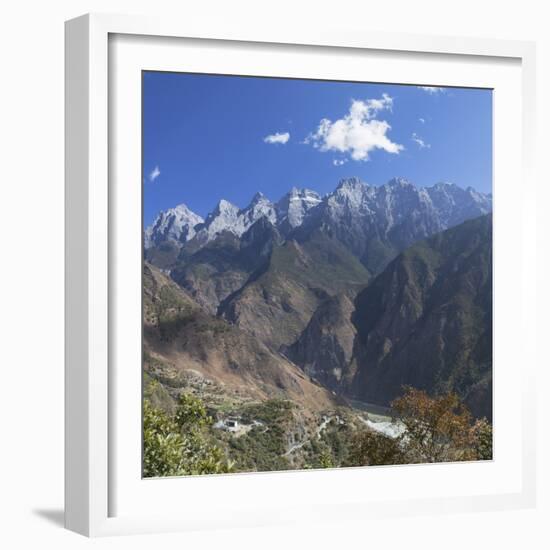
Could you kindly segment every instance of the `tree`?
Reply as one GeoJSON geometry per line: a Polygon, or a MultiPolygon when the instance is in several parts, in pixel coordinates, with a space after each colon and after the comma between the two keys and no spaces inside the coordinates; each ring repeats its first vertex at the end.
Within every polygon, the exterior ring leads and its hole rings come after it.
{"type": "Polygon", "coordinates": [[[456,394],[451,393],[431,398],[426,392],[407,386],[403,395],[391,402],[395,422],[400,424],[404,429],[398,437],[391,438],[371,430],[360,430],[351,439],[349,455],[346,462],[348,466],[397,464],[492,459],[492,425],[485,419],[473,421],[472,416],[456,394]]]}
{"type": "Polygon", "coordinates": [[[319,464],[320,468],[331,468],[335,467],[335,466],[332,455],[329,451],[325,449],[321,453],[319,457],[319,464]]]}
{"type": "Polygon", "coordinates": [[[208,414],[206,407],[201,399],[190,394],[182,393],[178,401],[177,409],[175,415],[175,422],[179,425],[181,429],[188,430],[197,429],[212,424],[213,420],[208,414]]]}
{"type": "Polygon", "coordinates": [[[143,443],[144,447],[143,466],[143,476],[148,477],[160,477],[176,475],[181,475],[185,473],[182,462],[183,438],[179,432],[177,424],[161,410],[152,406],[149,400],[145,399],[143,405],[143,443]]]}
{"type": "Polygon", "coordinates": [[[408,462],[432,462],[474,460],[478,458],[476,431],[472,424],[472,416],[455,393],[450,393],[432,398],[424,391],[406,386],[404,395],[393,401],[391,405],[399,420],[405,426],[405,431],[399,438],[406,453],[408,462]]]}
{"type": "Polygon", "coordinates": [[[382,465],[394,464],[403,464],[405,456],[398,440],[386,436],[371,430],[361,430],[351,438],[349,455],[344,465],[349,466],[382,465]]]}
{"type": "Polygon", "coordinates": [[[211,423],[212,419],[207,413],[202,401],[194,396],[183,394],[181,395],[175,415],[170,416],[160,409],[153,407],[148,399],[144,399],[143,420],[144,453],[143,468],[145,477],[158,477],[202,474],[227,473],[233,470],[233,464],[227,460],[223,451],[218,447],[209,443],[207,436],[204,431],[211,423]]]}
{"type": "Polygon", "coordinates": [[[475,450],[478,460],[492,460],[493,454],[492,450],[493,442],[493,437],[492,426],[485,417],[476,421],[472,429],[475,439],[475,450]]]}

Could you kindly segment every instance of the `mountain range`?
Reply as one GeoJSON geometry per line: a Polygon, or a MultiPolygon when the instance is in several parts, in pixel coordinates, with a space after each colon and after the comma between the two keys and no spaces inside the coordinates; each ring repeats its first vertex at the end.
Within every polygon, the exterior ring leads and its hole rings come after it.
{"type": "Polygon", "coordinates": [[[162,292],[191,307],[193,321],[176,322],[170,346],[159,337],[163,330],[159,320],[146,322],[145,343],[152,355],[177,369],[203,370],[218,381],[229,380],[251,394],[282,391],[310,404],[317,399],[326,404],[333,396],[385,405],[398,395],[405,383],[435,393],[454,390],[466,400],[476,415],[491,417],[492,196],[445,182],[421,188],[400,177],[380,186],[369,185],[356,178],[341,180],[334,191],[322,197],[311,190],[293,188],[275,204],[259,192],[243,210],[223,199],[204,219],[182,204],[159,214],[144,234],[147,304],[163,303],[162,292]],[[205,341],[206,327],[221,327],[202,349],[198,343],[205,341]]]}
{"type": "Polygon", "coordinates": [[[478,192],[469,186],[466,190],[452,183],[438,183],[431,187],[417,187],[403,178],[395,178],[381,186],[367,185],[357,178],[342,179],[334,191],[322,197],[313,190],[293,188],[276,203],[272,202],[260,192],[256,193],[247,207],[241,209],[224,199],[220,200],[212,212],[204,219],[183,204],[162,212],[145,231],[145,248],[149,249],[167,242],[182,245],[192,240],[194,249],[210,242],[226,231],[240,238],[258,219],[265,218],[285,236],[300,226],[308,227],[325,222],[341,228],[343,241],[349,240],[345,234],[351,229],[359,230],[368,240],[376,236],[388,240],[396,246],[408,242],[418,234],[437,232],[457,224],[467,219],[490,212],[492,208],[492,195],[478,192]],[[412,237],[402,234],[412,230],[412,237]]]}

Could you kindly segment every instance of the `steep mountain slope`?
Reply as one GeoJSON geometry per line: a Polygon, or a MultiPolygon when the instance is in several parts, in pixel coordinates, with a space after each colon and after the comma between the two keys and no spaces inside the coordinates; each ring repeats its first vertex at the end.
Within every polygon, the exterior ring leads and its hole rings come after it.
{"type": "Polygon", "coordinates": [[[478,192],[471,187],[463,189],[455,184],[440,182],[431,187],[427,187],[426,190],[437,212],[441,223],[444,227],[449,228],[466,220],[471,219],[490,212],[492,209],[492,195],[488,195],[478,192]]]}
{"type": "Polygon", "coordinates": [[[310,376],[319,381],[326,387],[337,391],[344,386],[349,375],[349,367],[353,358],[354,345],[357,332],[352,320],[352,316],[355,310],[354,301],[355,293],[351,296],[343,292],[330,297],[323,301],[313,314],[305,329],[297,340],[285,350],[285,355],[298,365],[310,376]]]}
{"type": "Polygon", "coordinates": [[[492,196],[480,193],[469,187],[465,189],[451,183],[439,183],[431,187],[418,187],[403,178],[394,178],[384,185],[378,186],[369,185],[356,178],[342,179],[334,191],[323,197],[308,189],[293,188],[275,204],[261,193],[256,193],[248,206],[242,209],[222,199],[204,221],[184,205],[160,213],[153,224],[145,230],[145,247],[150,248],[169,242],[180,244],[195,240],[191,248],[195,250],[211,241],[224,232],[240,237],[260,218],[265,217],[284,235],[300,227],[309,228],[327,224],[335,233],[357,256],[361,257],[369,269],[377,271],[378,264],[384,263],[385,255],[389,256],[409,245],[416,240],[491,211],[492,207],[492,196]],[[389,250],[377,250],[381,247],[389,250]]]}
{"type": "MultiPolygon", "coordinates": [[[[269,371],[296,372],[296,366],[329,389],[349,397],[385,405],[400,392],[404,383],[434,391],[457,390],[478,414],[490,416],[491,370],[491,292],[490,281],[491,224],[489,215],[493,197],[445,183],[422,189],[399,177],[377,188],[354,178],[341,181],[335,191],[322,198],[312,191],[293,189],[275,205],[259,192],[244,210],[222,200],[204,222],[187,227],[183,219],[196,220],[183,210],[178,222],[159,224],[154,232],[149,232],[146,259],[165,269],[194,307],[193,316],[201,321],[198,326],[231,327],[218,342],[207,328],[196,333],[197,325],[177,325],[186,346],[162,348],[161,355],[182,358],[199,372],[205,356],[221,367],[210,368],[214,376],[230,378],[232,364],[246,364],[247,384],[259,391],[256,382],[266,372],[256,371],[251,356],[268,354],[269,371]],[[245,356],[234,355],[245,345],[245,356]]],[[[166,323],[156,328],[161,334],[173,325],[166,323]]],[[[279,387],[271,374],[266,387],[279,387]]],[[[165,344],[158,340],[155,353],[165,344]]],[[[282,386],[290,388],[288,380],[282,386]]]]}
{"type": "Polygon", "coordinates": [[[144,343],[145,371],[162,381],[168,381],[171,387],[185,386],[185,375],[194,375],[204,379],[204,385],[214,381],[228,395],[237,395],[241,398],[260,399],[275,397],[289,399],[313,411],[318,411],[334,405],[329,392],[313,382],[297,367],[280,355],[271,351],[254,337],[221,319],[209,315],[172,281],[151,265],[144,264],[144,343]]]}
{"type": "Polygon", "coordinates": [[[194,251],[187,246],[182,250],[171,272],[172,279],[189,292],[194,299],[210,313],[215,314],[221,302],[245,285],[251,275],[266,264],[269,260],[273,247],[280,243],[282,239],[277,230],[266,217],[260,217],[240,238],[233,233],[225,231],[218,235],[210,242],[194,251]]]}
{"type": "Polygon", "coordinates": [[[430,188],[419,188],[403,178],[395,178],[384,185],[378,187],[365,184],[357,178],[342,180],[334,192],[326,196],[295,232],[294,236],[299,241],[306,240],[311,232],[322,226],[343,243],[365,266],[372,273],[378,273],[401,251],[415,242],[469,219],[491,211],[491,198],[469,189],[464,190],[454,184],[438,184],[430,188]]]}
{"type": "Polygon", "coordinates": [[[403,385],[410,385],[433,392],[456,391],[471,405],[475,414],[491,417],[492,337],[492,215],[487,215],[469,221],[416,244],[400,255],[358,295],[353,320],[357,333],[354,357],[356,373],[347,391],[359,399],[385,405],[399,394],[403,385]]]}
{"type": "Polygon", "coordinates": [[[222,317],[244,329],[275,350],[293,343],[304,329],[320,303],[330,296],[343,290],[352,291],[364,285],[368,280],[369,274],[356,258],[336,239],[332,238],[322,229],[310,233],[308,240],[300,243],[291,239],[273,248],[269,261],[264,268],[255,273],[244,286],[221,303],[218,312],[222,317]]]}

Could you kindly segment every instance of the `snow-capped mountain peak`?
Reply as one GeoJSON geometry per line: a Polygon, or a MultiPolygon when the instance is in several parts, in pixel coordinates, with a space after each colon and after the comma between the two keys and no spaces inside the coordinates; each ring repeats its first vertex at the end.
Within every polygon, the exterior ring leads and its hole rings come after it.
{"type": "Polygon", "coordinates": [[[414,186],[413,185],[410,181],[403,177],[395,177],[391,179],[390,179],[386,185],[389,187],[393,188],[397,187],[402,188],[410,186],[414,186]]]}
{"type": "Polygon", "coordinates": [[[208,214],[204,224],[197,228],[197,237],[202,241],[207,242],[224,231],[228,231],[239,226],[239,208],[235,205],[225,199],[221,199],[212,212],[208,214]]]}
{"type": "Polygon", "coordinates": [[[159,213],[153,224],[146,228],[145,233],[145,244],[146,248],[167,240],[183,243],[192,239],[195,235],[195,227],[199,224],[203,223],[203,218],[189,209],[185,204],[181,204],[175,207],[159,213]]]}
{"type": "Polygon", "coordinates": [[[277,222],[277,213],[274,204],[266,197],[261,192],[257,192],[248,206],[240,212],[241,221],[242,225],[240,234],[244,233],[252,225],[258,220],[263,217],[267,218],[275,226],[277,222]]]}
{"type": "Polygon", "coordinates": [[[262,192],[258,191],[254,195],[251,200],[250,205],[256,204],[262,202],[271,202],[265,196],[262,192]]]}
{"type": "Polygon", "coordinates": [[[271,224],[284,236],[307,221],[334,224],[343,231],[342,240],[351,239],[351,232],[356,231],[367,234],[371,230],[383,237],[410,218],[427,235],[452,226],[464,220],[488,213],[492,210],[492,196],[478,191],[471,187],[464,188],[452,183],[440,182],[430,187],[418,187],[405,178],[397,177],[380,186],[369,185],[356,177],[341,180],[335,190],[324,197],[309,189],[293,187],[275,205],[259,190],[252,198],[248,205],[241,209],[225,199],[221,199],[205,220],[190,210],[183,204],[160,213],[156,220],[145,232],[145,244],[147,248],[168,240],[182,244],[192,239],[201,247],[222,233],[229,232],[239,238],[261,219],[271,224]]]}
{"type": "Polygon", "coordinates": [[[287,194],[280,199],[276,206],[279,224],[284,224],[289,226],[289,230],[295,228],[301,225],[305,217],[310,210],[315,207],[321,202],[321,198],[316,192],[306,188],[300,189],[293,187],[287,194]]]}
{"type": "Polygon", "coordinates": [[[207,219],[213,217],[218,216],[221,214],[228,213],[231,215],[234,213],[238,213],[239,209],[238,207],[225,199],[221,199],[216,206],[212,213],[208,215],[207,219]]]}
{"type": "Polygon", "coordinates": [[[339,211],[357,212],[369,209],[368,204],[375,194],[375,188],[365,183],[358,178],[353,177],[341,180],[334,192],[327,196],[327,203],[330,209],[334,210],[334,214],[339,211]]]}

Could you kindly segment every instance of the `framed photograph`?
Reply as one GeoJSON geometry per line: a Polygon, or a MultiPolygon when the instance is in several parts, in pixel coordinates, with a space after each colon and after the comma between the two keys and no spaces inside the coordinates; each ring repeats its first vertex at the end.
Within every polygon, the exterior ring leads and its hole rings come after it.
{"type": "Polygon", "coordinates": [[[534,382],[535,295],[528,272],[534,263],[535,183],[531,175],[534,132],[534,47],[531,43],[338,31],[300,34],[267,27],[236,32],[140,17],[87,15],[66,23],[66,527],[88,536],[346,519],[450,511],[531,507],[535,499],[534,382]]]}

